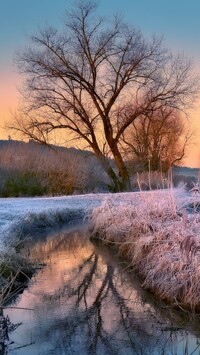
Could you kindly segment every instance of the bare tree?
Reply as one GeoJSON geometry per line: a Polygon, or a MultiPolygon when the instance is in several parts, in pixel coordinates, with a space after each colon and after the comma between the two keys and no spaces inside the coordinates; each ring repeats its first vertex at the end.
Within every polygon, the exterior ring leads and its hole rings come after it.
{"type": "Polygon", "coordinates": [[[60,33],[52,28],[47,29],[32,37],[32,45],[18,54],[17,61],[20,71],[26,75],[26,80],[23,94],[26,100],[26,104],[22,114],[18,115],[11,127],[34,139],[47,142],[52,132],[65,129],[68,139],[74,138],[86,143],[95,153],[111,180],[113,190],[122,191],[130,189],[129,173],[120,148],[120,140],[123,134],[136,118],[147,113],[152,109],[152,105],[171,107],[178,109],[185,109],[196,92],[196,80],[192,77],[190,61],[181,55],[174,57],[162,46],[162,40],[154,37],[150,40],[145,40],[141,32],[125,23],[118,16],[109,22],[102,18],[95,17],[96,4],[92,1],[87,2],[81,1],[68,14],[63,32],[60,33]],[[114,160],[115,168],[110,163],[107,154],[114,160]],[[128,114],[120,116],[121,109],[128,114]]]}
{"type": "Polygon", "coordinates": [[[122,140],[125,144],[124,148],[126,156],[128,154],[130,158],[137,162],[141,170],[148,170],[150,167],[152,171],[167,171],[172,165],[181,161],[185,155],[186,148],[191,139],[192,135],[184,119],[177,110],[165,106],[136,118],[130,126],[128,132],[123,136],[122,140]]]}

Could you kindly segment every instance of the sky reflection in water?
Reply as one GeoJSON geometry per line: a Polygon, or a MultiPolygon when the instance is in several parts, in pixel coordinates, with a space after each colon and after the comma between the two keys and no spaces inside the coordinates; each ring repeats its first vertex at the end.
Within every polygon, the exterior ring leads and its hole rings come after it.
{"type": "Polygon", "coordinates": [[[9,315],[12,322],[16,323],[23,322],[10,336],[10,341],[15,342],[9,346],[9,354],[18,355],[31,355],[94,354],[128,355],[133,354],[173,354],[200,354],[200,339],[198,335],[200,327],[198,319],[192,323],[181,315],[164,306],[155,305],[148,295],[141,290],[139,285],[130,272],[111,253],[108,249],[88,241],[87,229],[80,228],[44,238],[31,247],[33,258],[46,263],[45,267],[30,281],[29,286],[17,300],[14,306],[34,309],[33,311],[23,310],[6,309],[4,313],[9,315]]]}

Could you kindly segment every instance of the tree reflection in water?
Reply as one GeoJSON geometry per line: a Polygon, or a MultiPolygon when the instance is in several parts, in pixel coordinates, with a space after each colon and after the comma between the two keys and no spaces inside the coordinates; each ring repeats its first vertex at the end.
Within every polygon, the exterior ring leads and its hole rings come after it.
{"type": "Polygon", "coordinates": [[[47,267],[37,276],[27,292],[33,309],[35,307],[34,316],[33,332],[41,354],[146,354],[191,354],[199,353],[199,336],[192,335],[190,331],[183,329],[183,319],[178,313],[174,313],[161,307],[156,307],[149,301],[129,272],[119,267],[120,263],[107,249],[89,242],[85,231],[75,232],[62,233],[39,242],[32,248],[32,253],[36,259],[47,261],[47,267]]]}

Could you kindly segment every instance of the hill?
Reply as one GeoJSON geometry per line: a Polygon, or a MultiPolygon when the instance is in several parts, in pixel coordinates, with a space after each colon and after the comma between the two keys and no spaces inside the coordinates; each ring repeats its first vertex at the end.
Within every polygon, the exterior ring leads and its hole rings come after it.
{"type": "Polygon", "coordinates": [[[190,176],[191,177],[199,178],[198,177],[200,174],[200,168],[194,168],[184,167],[174,166],[173,169],[173,175],[181,175],[186,177],[190,176]]]}
{"type": "Polygon", "coordinates": [[[12,140],[0,140],[0,196],[18,196],[53,195],[94,192],[107,190],[108,179],[95,155],[91,152],[86,150],[81,150],[74,148],[69,148],[53,145],[48,146],[34,141],[25,142],[12,140]]]}

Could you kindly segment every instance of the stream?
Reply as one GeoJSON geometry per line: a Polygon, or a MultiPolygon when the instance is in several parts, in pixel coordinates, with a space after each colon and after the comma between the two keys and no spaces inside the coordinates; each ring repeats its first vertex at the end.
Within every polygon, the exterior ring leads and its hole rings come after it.
{"type": "Polygon", "coordinates": [[[200,354],[200,316],[193,316],[189,313],[176,309],[155,300],[153,296],[143,291],[136,275],[109,249],[96,242],[91,242],[88,237],[88,230],[86,226],[72,226],[68,229],[50,235],[35,239],[27,246],[27,250],[35,260],[44,265],[29,282],[27,288],[11,303],[12,308],[4,308],[4,315],[8,315],[13,324],[21,323],[15,330],[9,333],[9,340],[6,354],[19,355],[31,355],[96,354],[101,355],[108,354],[117,355],[142,354],[184,355],[200,354]]]}

